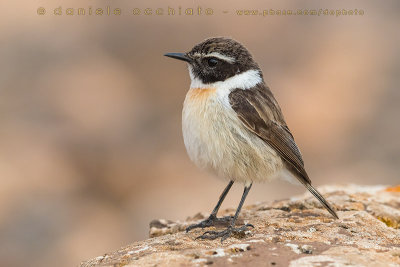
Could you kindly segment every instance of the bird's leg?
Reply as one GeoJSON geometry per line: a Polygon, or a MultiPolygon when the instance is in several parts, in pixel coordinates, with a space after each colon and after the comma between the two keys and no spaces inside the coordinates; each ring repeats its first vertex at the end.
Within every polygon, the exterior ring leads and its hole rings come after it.
{"type": "Polygon", "coordinates": [[[231,221],[230,225],[225,230],[221,231],[207,231],[202,235],[196,238],[197,239],[208,239],[213,240],[221,237],[221,243],[229,237],[230,237],[232,233],[243,233],[243,232],[248,230],[249,226],[250,227],[254,228],[254,226],[250,224],[246,224],[240,227],[235,227],[235,223],[243,205],[249,191],[250,191],[252,184],[249,184],[251,185],[245,187],[244,190],[241,200],[237,209],[235,215],[231,221]]]}
{"type": "Polygon", "coordinates": [[[232,220],[232,216],[229,216],[221,218],[217,218],[217,213],[221,205],[232,186],[234,182],[234,181],[231,180],[222,193],[217,204],[210,215],[206,220],[204,220],[197,224],[190,225],[190,226],[186,228],[186,232],[188,232],[193,229],[198,228],[203,228],[211,226],[218,222],[227,223],[228,223],[232,220]]]}

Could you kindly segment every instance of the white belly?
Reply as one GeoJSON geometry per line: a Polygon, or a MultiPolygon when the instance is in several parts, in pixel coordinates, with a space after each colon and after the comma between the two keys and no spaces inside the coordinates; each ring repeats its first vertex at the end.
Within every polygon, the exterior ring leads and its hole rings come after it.
{"type": "Polygon", "coordinates": [[[282,160],[272,148],[254,134],[248,131],[237,117],[235,113],[229,104],[228,95],[218,94],[217,89],[190,89],[185,99],[182,117],[184,142],[190,159],[199,167],[213,172],[222,178],[247,183],[251,181],[259,182],[274,179],[283,167],[282,160]]]}

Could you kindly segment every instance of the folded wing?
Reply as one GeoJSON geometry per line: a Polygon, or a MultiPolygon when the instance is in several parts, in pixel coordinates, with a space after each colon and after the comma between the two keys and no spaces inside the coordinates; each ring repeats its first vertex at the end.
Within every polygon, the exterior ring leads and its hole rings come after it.
{"type": "Polygon", "coordinates": [[[281,157],[284,161],[286,168],[293,173],[296,178],[313,194],[332,215],[336,218],[338,217],[334,210],[318,191],[311,185],[311,181],[306,172],[304,167],[304,163],[300,152],[289,129],[286,124],[279,106],[268,87],[263,84],[260,84],[255,87],[247,90],[240,89],[236,89],[231,92],[229,96],[229,100],[232,108],[236,113],[238,117],[249,130],[271,146],[281,157]]]}

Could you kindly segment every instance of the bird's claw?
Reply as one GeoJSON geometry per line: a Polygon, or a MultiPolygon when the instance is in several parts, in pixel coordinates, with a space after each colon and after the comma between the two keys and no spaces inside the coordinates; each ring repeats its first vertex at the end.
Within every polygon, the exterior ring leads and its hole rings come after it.
{"type": "Polygon", "coordinates": [[[210,217],[205,220],[201,221],[200,223],[194,224],[191,225],[186,228],[186,232],[188,232],[196,228],[201,228],[203,229],[207,227],[213,226],[217,224],[229,224],[233,218],[232,216],[228,216],[220,218],[218,218],[215,216],[211,215],[210,217]]]}
{"type": "Polygon", "coordinates": [[[249,230],[249,227],[253,228],[255,227],[251,224],[247,224],[245,225],[240,227],[236,227],[230,226],[224,230],[222,231],[207,231],[205,232],[201,235],[196,238],[196,240],[199,239],[203,239],[214,240],[218,238],[221,238],[221,243],[231,236],[233,234],[244,234],[244,232],[249,230]]]}

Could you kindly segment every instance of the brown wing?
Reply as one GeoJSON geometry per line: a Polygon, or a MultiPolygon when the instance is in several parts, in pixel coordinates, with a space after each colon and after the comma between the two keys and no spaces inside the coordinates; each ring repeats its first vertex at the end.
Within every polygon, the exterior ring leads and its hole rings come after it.
{"type": "Polygon", "coordinates": [[[299,179],[303,184],[311,182],[304,168],[304,163],[300,152],[288,127],[285,122],[281,111],[270,90],[263,84],[258,85],[258,86],[248,90],[236,89],[231,92],[229,96],[230,103],[239,118],[249,130],[258,136],[276,150],[285,162],[287,166],[299,179]]]}
{"type": "Polygon", "coordinates": [[[260,84],[255,87],[247,90],[237,89],[233,90],[229,95],[229,99],[231,106],[236,113],[238,117],[248,129],[259,137],[275,149],[284,161],[286,166],[298,179],[321,203],[335,218],[338,218],[336,212],[319,192],[311,185],[311,181],[308,176],[304,168],[304,163],[300,152],[289,129],[286,124],[279,106],[268,87],[264,84],[260,84]]]}

